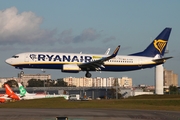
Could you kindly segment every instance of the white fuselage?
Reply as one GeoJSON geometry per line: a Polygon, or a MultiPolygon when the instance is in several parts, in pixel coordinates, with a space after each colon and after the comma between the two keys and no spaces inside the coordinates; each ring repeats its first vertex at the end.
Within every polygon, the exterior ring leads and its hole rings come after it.
{"type": "MultiPolygon", "coordinates": [[[[18,54],[6,60],[7,63],[17,68],[30,68],[49,69],[63,69],[63,65],[77,65],[85,63],[94,61],[104,57],[106,57],[109,55],[93,54],[80,54],[66,53],[62,53],[42,52],[27,52],[29,53],[24,53],[18,54]]],[[[109,60],[104,62],[104,67],[101,68],[101,71],[128,71],[140,69],[145,68],[150,68],[155,66],[156,65],[157,65],[157,62],[151,61],[155,58],[151,57],[133,56],[123,56],[117,55],[117,56],[109,60]]],[[[83,72],[83,69],[80,69],[80,71],[82,70],[83,72]]],[[[162,64],[163,63],[158,63],[158,64],[162,64]]],[[[89,71],[93,71],[95,70],[91,70],[89,71]]]]}
{"type": "Polygon", "coordinates": [[[69,96],[67,95],[62,95],[48,94],[30,94],[26,95],[22,97],[21,98],[25,100],[36,99],[50,98],[61,97],[63,97],[68,100],[69,96]]]}

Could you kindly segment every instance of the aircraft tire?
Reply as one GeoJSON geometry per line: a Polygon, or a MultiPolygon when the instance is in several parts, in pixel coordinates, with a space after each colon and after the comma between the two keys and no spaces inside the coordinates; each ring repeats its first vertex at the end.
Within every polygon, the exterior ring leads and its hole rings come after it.
{"type": "Polygon", "coordinates": [[[85,77],[90,78],[91,78],[91,73],[87,72],[85,75],[85,77]]]}

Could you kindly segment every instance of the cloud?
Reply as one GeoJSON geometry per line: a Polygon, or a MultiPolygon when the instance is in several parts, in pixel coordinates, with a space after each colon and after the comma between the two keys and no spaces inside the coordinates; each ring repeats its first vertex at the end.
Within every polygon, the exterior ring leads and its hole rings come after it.
{"type": "Polygon", "coordinates": [[[83,34],[79,34],[81,35],[75,37],[73,40],[74,43],[80,43],[86,41],[93,41],[97,39],[97,38],[101,36],[100,33],[96,32],[96,30],[91,28],[85,30],[81,33],[83,34]]]}
{"type": "Polygon", "coordinates": [[[25,44],[29,43],[34,44],[40,43],[42,40],[46,40],[47,43],[49,39],[50,40],[53,40],[53,37],[56,32],[56,30],[49,31],[41,29],[40,28],[40,24],[41,24],[43,19],[42,18],[37,16],[32,12],[31,11],[27,12],[23,12],[19,14],[17,9],[16,7],[12,7],[5,10],[1,10],[0,13],[0,42],[1,46],[3,44],[25,44]]]}
{"type": "Polygon", "coordinates": [[[96,29],[90,28],[85,29],[78,35],[73,35],[73,33],[72,29],[62,31],[60,34],[58,33],[56,29],[52,30],[47,30],[40,28],[40,24],[41,25],[43,21],[42,17],[37,16],[36,14],[30,11],[26,11],[21,13],[18,13],[18,11],[16,7],[12,7],[4,10],[0,10],[0,45],[14,45],[12,44],[21,45],[34,45],[45,44],[52,45],[58,42],[60,44],[64,44],[75,43],[80,44],[86,42],[91,42],[97,40],[104,42],[108,42],[115,39],[115,37],[104,38],[104,37],[105,36],[101,35],[102,31],[97,31],[96,29]],[[59,34],[58,38],[57,36],[59,34]]]}
{"type": "Polygon", "coordinates": [[[105,38],[103,41],[103,43],[105,43],[116,40],[117,39],[113,36],[112,36],[108,38],[105,38]]]}
{"type": "Polygon", "coordinates": [[[73,39],[72,33],[72,29],[68,30],[64,30],[64,31],[60,33],[59,40],[58,39],[59,43],[67,43],[65,44],[70,43],[71,43],[73,39]]]}
{"type": "Polygon", "coordinates": [[[108,48],[109,47],[106,48],[105,46],[104,48],[102,47],[92,46],[94,45],[87,46],[83,46],[83,45],[80,47],[73,47],[70,45],[65,45],[67,46],[63,46],[58,48],[56,47],[48,49],[47,51],[56,52],[72,53],[80,53],[81,52],[85,54],[104,54],[105,52],[108,48]],[[69,48],[71,49],[66,49],[69,48]]]}
{"type": "Polygon", "coordinates": [[[95,29],[91,28],[90,28],[83,30],[81,34],[79,35],[73,36],[72,33],[72,29],[63,31],[60,35],[59,40],[60,43],[80,43],[88,41],[93,41],[97,39],[98,37],[99,39],[101,35],[99,31],[98,33],[95,29]]]}

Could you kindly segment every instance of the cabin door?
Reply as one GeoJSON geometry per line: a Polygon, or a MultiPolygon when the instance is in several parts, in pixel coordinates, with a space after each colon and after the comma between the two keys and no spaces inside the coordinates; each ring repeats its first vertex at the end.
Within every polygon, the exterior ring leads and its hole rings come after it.
{"type": "Polygon", "coordinates": [[[139,59],[138,62],[138,66],[141,67],[142,67],[142,59],[139,59]]]}
{"type": "Polygon", "coordinates": [[[27,54],[25,54],[25,62],[29,62],[29,55],[27,54]]]}

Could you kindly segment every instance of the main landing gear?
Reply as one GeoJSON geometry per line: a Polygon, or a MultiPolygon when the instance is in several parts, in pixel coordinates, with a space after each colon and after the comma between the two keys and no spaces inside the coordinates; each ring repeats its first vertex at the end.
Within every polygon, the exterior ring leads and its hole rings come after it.
{"type": "Polygon", "coordinates": [[[86,71],[85,77],[90,78],[91,78],[92,74],[91,76],[91,73],[88,72],[90,71],[86,71]]]}

